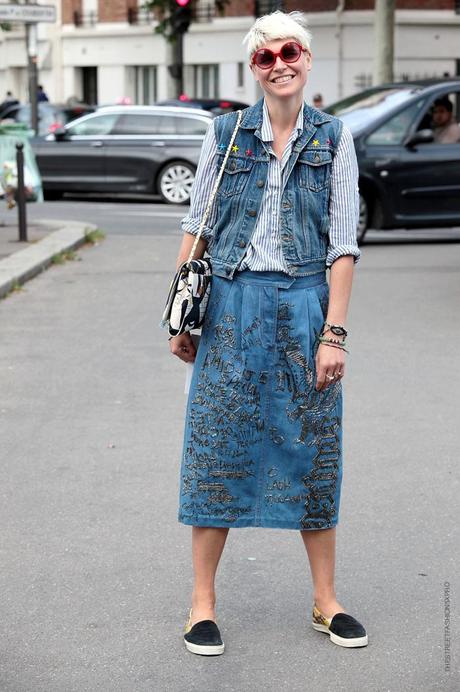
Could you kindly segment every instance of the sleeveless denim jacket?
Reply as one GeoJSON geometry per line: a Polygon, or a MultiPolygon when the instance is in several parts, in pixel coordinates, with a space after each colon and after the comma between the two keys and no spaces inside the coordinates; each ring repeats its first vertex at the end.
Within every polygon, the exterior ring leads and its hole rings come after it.
{"type": "MultiPolygon", "coordinates": [[[[291,155],[287,165],[287,181],[282,194],[280,209],[280,237],[283,254],[290,276],[305,276],[325,270],[328,244],[329,218],[328,212],[332,161],[338,146],[342,129],[342,121],[303,103],[304,130],[292,147],[291,155]]],[[[256,226],[257,217],[265,187],[270,156],[266,144],[260,139],[263,114],[263,98],[254,105],[244,110],[242,120],[216,196],[217,218],[209,248],[214,274],[226,278],[232,278],[245,253],[256,226]]],[[[237,112],[232,112],[215,118],[214,125],[217,148],[217,171],[221,166],[237,120],[237,112]]]]}

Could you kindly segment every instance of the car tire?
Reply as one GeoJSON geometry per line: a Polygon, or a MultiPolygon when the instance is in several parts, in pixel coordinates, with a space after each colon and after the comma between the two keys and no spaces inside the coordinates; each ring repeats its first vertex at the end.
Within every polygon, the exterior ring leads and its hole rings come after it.
{"type": "Polygon", "coordinates": [[[190,195],[195,176],[195,168],[190,164],[186,162],[177,160],[168,163],[161,171],[158,177],[157,185],[158,191],[164,201],[170,204],[175,204],[184,205],[190,203],[190,195]]]}
{"type": "Polygon", "coordinates": [[[357,239],[358,245],[363,244],[365,236],[369,226],[370,218],[370,207],[367,199],[361,192],[359,195],[359,217],[357,229],[357,239]]]}

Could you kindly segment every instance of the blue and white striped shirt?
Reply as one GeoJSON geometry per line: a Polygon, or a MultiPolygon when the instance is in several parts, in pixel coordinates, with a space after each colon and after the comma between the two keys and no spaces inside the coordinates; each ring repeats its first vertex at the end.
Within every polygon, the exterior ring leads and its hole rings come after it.
{"type": "MultiPolygon", "coordinates": [[[[303,130],[303,107],[300,108],[296,123],[285,148],[280,162],[272,149],[273,133],[267,106],[264,99],[261,138],[265,142],[270,153],[267,180],[255,229],[245,255],[238,268],[239,270],[248,269],[255,271],[282,271],[287,273],[287,268],[282,251],[279,228],[281,196],[287,181],[285,177],[286,165],[290,157],[293,145],[303,130]]],[[[329,210],[330,223],[329,244],[326,261],[326,266],[331,266],[335,260],[344,255],[353,255],[356,263],[360,257],[360,251],[357,245],[356,232],[359,214],[358,170],[353,140],[350,130],[343,124],[342,134],[332,165],[329,210]]],[[[182,230],[196,236],[217,175],[216,163],[217,147],[213,123],[211,123],[204,140],[192,190],[189,214],[182,221],[182,230]]],[[[214,203],[201,237],[209,242],[212,237],[212,229],[216,222],[216,206],[214,203]]]]}

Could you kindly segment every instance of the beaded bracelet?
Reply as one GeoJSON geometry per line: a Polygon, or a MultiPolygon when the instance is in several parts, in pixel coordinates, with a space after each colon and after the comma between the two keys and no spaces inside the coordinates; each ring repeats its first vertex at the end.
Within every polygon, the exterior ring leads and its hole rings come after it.
{"type": "Polygon", "coordinates": [[[331,340],[324,337],[319,336],[318,339],[320,343],[331,347],[338,348],[345,351],[346,353],[350,353],[349,352],[345,347],[345,341],[340,342],[337,340],[331,340]]]}
{"type": "Polygon", "coordinates": [[[346,343],[345,339],[341,340],[328,337],[323,337],[325,336],[321,335],[320,334],[319,339],[322,340],[326,343],[332,343],[340,345],[346,345],[346,343]]]}
{"type": "Polygon", "coordinates": [[[349,352],[346,348],[333,344],[327,343],[322,344],[330,347],[339,349],[345,351],[346,353],[350,353],[349,352]]]}

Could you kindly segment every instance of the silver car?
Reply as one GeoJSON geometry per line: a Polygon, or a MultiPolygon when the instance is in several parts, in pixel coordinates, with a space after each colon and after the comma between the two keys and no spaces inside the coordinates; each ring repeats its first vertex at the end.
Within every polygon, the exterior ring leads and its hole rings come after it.
{"type": "Polygon", "coordinates": [[[208,127],[214,116],[205,110],[178,107],[132,106],[107,106],[68,124],[43,139],[34,139],[33,146],[42,178],[45,198],[58,198],[66,192],[106,192],[161,195],[164,201],[173,204],[188,204],[202,142],[208,127]]]}

